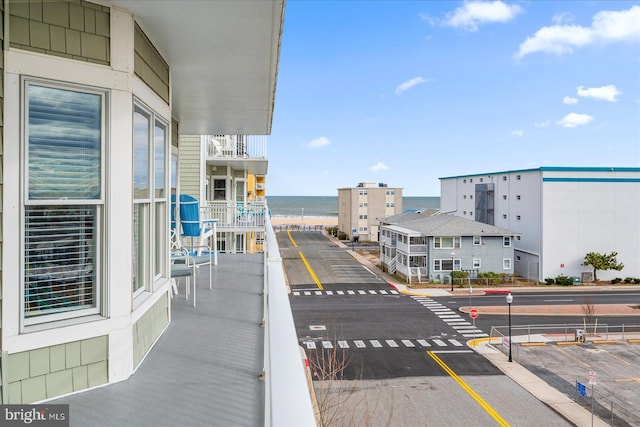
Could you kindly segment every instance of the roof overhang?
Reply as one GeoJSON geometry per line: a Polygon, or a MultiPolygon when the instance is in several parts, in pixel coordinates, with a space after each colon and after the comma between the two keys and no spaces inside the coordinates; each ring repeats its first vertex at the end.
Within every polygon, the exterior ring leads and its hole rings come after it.
{"type": "Polygon", "coordinates": [[[274,106],[277,75],[284,16],[285,0],[218,0],[214,1],[182,0],[145,1],[135,0],[98,0],[102,3],[128,10],[171,67],[172,114],[179,122],[179,133],[184,134],[229,134],[270,135],[274,106]]]}

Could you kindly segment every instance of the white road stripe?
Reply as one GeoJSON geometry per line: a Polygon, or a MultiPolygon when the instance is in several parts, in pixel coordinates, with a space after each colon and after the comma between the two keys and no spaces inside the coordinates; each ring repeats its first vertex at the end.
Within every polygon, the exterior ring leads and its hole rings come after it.
{"type": "Polygon", "coordinates": [[[296,296],[300,296],[300,292],[293,292],[293,295],[296,296]]]}
{"type": "Polygon", "coordinates": [[[354,340],[354,343],[357,348],[365,348],[366,346],[366,344],[361,340],[354,340]]]}
{"type": "Polygon", "coordinates": [[[322,295],[322,292],[320,291],[315,291],[315,295],[322,295]]]}
{"type": "Polygon", "coordinates": [[[398,347],[400,346],[393,340],[385,340],[385,341],[389,346],[393,348],[398,347]]]}
{"type": "Polygon", "coordinates": [[[452,343],[453,345],[459,347],[464,345],[458,341],[454,339],[449,339],[448,341],[452,343]]]}
{"type": "Polygon", "coordinates": [[[473,353],[473,350],[435,350],[431,352],[436,353],[453,353],[451,354],[460,353],[473,353]]]}
{"type": "Polygon", "coordinates": [[[350,290],[349,291],[348,289],[347,294],[352,295],[356,294],[355,293],[354,291],[350,290]]]}
{"type": "Polygon", "coordinates": [[[458,330],[469,329],[476,329],[476,327],[472,325],[451,325],[454,329],[458,330]]]}
{"type": "Polygon", "coordinates": [[[394,294],[398,294],[399,292],[395,290],[391,290],[390,293],[394,294]]]}
{"type": "Polygon", "coordinates": [[[358,293],[362,295],[366,294],[367,293],[363,290],[358,290],[358,293]]]}
{"type": "Polygon", "coordinates": [[[485,333],[476,333],[474,334],[461,334],[466,338],[475,338],[488,337],[489,335],[485,333]]]}
{"type": "Polygon", "coordinates": [[[339,347],[342,348],[349,348],[349,346],[346,340],[339,340],[338,343],[339,347]]]}
{"type": "Polygon", "coordinates": [[[307,349],[315,349],[316,347],[316,346],[315,342],[311,341],[308,341],[304,343],[306,344],[307,349]]]}
{"type": "Polygon", "coordinates": [[[415,345],[412,341],[408,340],[404,339],[406,340],[401,340],[402,343],[407,347],[415,347],[415,345]]]}
{"type": "Polygon", "coordinates": [[[378,293],[374,290],[369,290],[369,294],[375,294],[378,293]]]}
{"type": "Polygon", "coordinates": [[[443,341],[438,339],[434,339],[433,342],[437,345],[441,347],[445,347],[448,345],[443,341]]]}
{"type": "Polygon", "coordinates": [[[424,347],[431,347],[431,346],[426,340],[420,339],[416,341],[418,342],[418,343],[424,347]]]}
{"type": "Polygon", "coordinates": [[[329,341],[322,341],[322,344],[325,349],[332,349],[333,347],[332,343],[329,341]]]}
{"type": "Polygon", "coordinates": [[[371,344],[374,348],[378,348],[382,347],[382,344],[377,340],[369,340],[371,344]]]}
{"type": "Polygon", "coordinates": [[[305,290],[304,295],[308,295],[306,296],[311,295],[311,292],[307,291],[306,291],[305,290]]]}
{"type": "Polygon", "coordinates": [[[333,295],[333,291],[326,291],[326,294],[329,295],[333,295]]]}
{"type": "Polygon", "coordinates": [[[337,291],[337,294],[340,295],[344,295],[344,291],[337,291]]]}
{"type": "Polygon", "coordinates": [[[382,294],[386,294],[384,295],[388,294],[386,290],[382,290],[378,291],[382,294]]]}

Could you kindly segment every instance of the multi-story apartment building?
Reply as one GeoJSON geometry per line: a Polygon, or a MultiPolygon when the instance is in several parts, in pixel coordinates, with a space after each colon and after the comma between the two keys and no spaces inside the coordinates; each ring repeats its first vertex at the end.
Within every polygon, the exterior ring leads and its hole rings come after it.
{"type": "Polygon", "coordinates": [[[578,277],[585,281],[591,280],[592,268],[581,265],[588,252],[618,253],[617,260],[625,265],[622,271],[602,271],[597,278],[607,280],[616,277],[640,277],[640,168],[580,167],[541,167],[536,169],[517,170],[441,178],[441,212],[460,216],[514,231],[519,234],[515,241],[515,273],[533,280],[542,280],[560,275],[578,277]]]}
{"type": "Polygon", "coordinates": [[[268,162],[266,154],[267,137],[263,135],[180,135],[179,162],[178,185],[180,194],[190,194],[198,199],[204,216],[217,219],[217,250],[221,252],[242,253],[252,253],[262,250],[264,239],[264,217],[266,213],[265,198],[268,162]]]}
{"type": "Polygon", "coordinates": [[[338,229],[343,232],[352,240],[355,236],[364,241],[379,241],[379,219],[402,213],[402,188],[391,188],[383,183],[362,182],[355,187],[338,189],[338,229]]]}

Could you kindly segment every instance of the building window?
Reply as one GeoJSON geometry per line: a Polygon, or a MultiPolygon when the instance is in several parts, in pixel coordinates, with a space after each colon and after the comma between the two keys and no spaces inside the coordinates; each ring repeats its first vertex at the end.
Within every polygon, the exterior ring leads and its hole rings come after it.
{"type": "Polygon", "coordinates": [[[502,215],[503,219],[507,219],[507,215],[505,214],[502,215]]]}
{"type": "Polygon", "coordinates": [[[362,196],[367,196],[368,194],[368,190],[359,190],[359,195],[362,196]]]}
{"type": "Polygon", "coordinates": [[[509,258],[504,258],[503,261],[503,270],[511,270],[511,261],[513,261],[509,258]]]}
{"type": "Polygon", "coordinates": [[[168,249],[167,234],[168,227],[166,215],[167,203],[167,179],[168,125],[152,111],[137,101],[134,106],[134,133],[133,174],[134,178],[133,193],[134,197],[133,214],[132,290],[136,294],[145,290],[151,291],[150,284],[156,279],[166,275],[166,258],[168,249]]]}
{"type": "Polygon", "coordinates": [[[510,247],[511,245],[511,237],[509,236],[504,236],[503,239],[503,246],[506,247],[510,247]]]}
{"type": "Polygon", "coordinates": [[[433,271],[461,271],[461,260],[459,259],[443,258],[445,259],[433,259],[433,271]]]}
{"type": "Polygon", "coordinates": [[[472,261],[472,268],[475,269],[480,269],[481,267],[481,259],[476,259],[475,257],[472,261]]]}
{"type": "Polygon", "coordinates": [[[480,245],[481,245],[481,236],[473,236],[473,245],[477,246],[480,245]]]}
{"type": "Polygon", "coordinates": [[[516,175],[516,180],[521,180],[521,175],[516,175]]]}
{"type": "Polygon", "coordinates": [[[516,218],[517,220],[521,220],[521,216],[519,215],[517,215],[516,218]]]}
{"type": "Polygon", "coordinates": [[[521,261],[521,257],[520,256],[516,256],[516,260],[519,261],[521,261]]]}
{"type": "Polygon", "coordinates": [[[506,176],[502,176],[502,180],[505,181],[507,181],[507,176],[505,175],[506,176]]]}
{"type": "Polygon", "coordinates": [[[470,195],[469,198],[472,199],[473,199],[473,195],[470,195]]]}
{"type": "Polygon", "coordinates": [[[395,195],[395,191],[393,190],[386,190],[386,195],[390,195],[391,196],[395,195]]]}
{"type": "Polygon", "coordinates": [[[481,178],[479,179],[481,183],[483,182],[483,178],[481,178]]]}
{"type": "Polygon", "coordinates": [[[469,182],[472,183],[473,183],[473,179],[469,179],[469,182]]]}
{"type": "Polygon", "coordinates": [[[467,211],[463,211],[463,215],[467,215],[467,211]]]}
{"type": "Polygon", "coordinates": [[[466,183],[468,181],[465,179],[463,179],[463,183],[466,183]]]}
{"type": "Polygon", "coordinates": [[[503,200],[507,200],[507,195],[504,195],[502,196],[503,200]]]}
{"type": "Polygon", "coordinates": [[[460,248],[461,242],[461,237],[434,237],[434,248],[441,249],[449,249],[460,248]]]}
{"type": "Polygon", "coordinates": [[[367,219],[367,215],[359,215],[359,219],[367,219]]]}
{"type": "Polygon", "coordinates": [[[368,231],[367,227],[359,227],[359,231],[363,232],[367,232],[368,231]]]}
{"type": "Polygon", "coordinates": [[[521,236],[517,235],[519,236],[516,236],[516,240],[520,241],[521,240],[521,236]]]}
{"type": "Polygon", "coordinates": [[[214,179],[213,182],[213,200],[216,201],[226,201],[226,179],[214,179]]]}
{"type": "Polygon", "coordinates": [[[359,207],[364,208],[366,208],[368,206],[366,202],[364,203],[359,203],[359,207]]]}
{"type": "Polygon", "coordinates": [[[521,196],[520,195],[516,195],[516,199],[519,200],[521,200],[521,196]]]}
{"type": "Polygon", "coordinates": [[[24,164],[23,171],[24,199],[23,260],[23,303],[24,324],[28,325],[99,313],[101,309],[103,258],[105,240],[103,235],[105,156],[108,98],[107,92],[86,87],[57,84],[34,79],[24,79],[22,85],[24,164]]]}
{"type": "Polygon", "coordinates": [[[387,203],[384,205],[388,208],[392,207],[391,208],[395,207],[395,203],[387,203]]]}

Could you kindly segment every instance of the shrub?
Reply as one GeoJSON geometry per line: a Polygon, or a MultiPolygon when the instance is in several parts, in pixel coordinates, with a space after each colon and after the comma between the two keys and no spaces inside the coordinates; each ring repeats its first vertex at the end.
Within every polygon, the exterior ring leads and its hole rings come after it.
{"type": "Polygon", "coordinates": [[[555,283],[562,286],[569,286],[574,284],[573,279],[572,279],[569,277],[562,275],[560,275],[555,278],[555,283]]]}
{"type": "Polygon", "coordinates": [[[622,282],[622,279],[620,278],[615,278],[611,280],[611,284],[616,284],[622,282]]]}
{"type": "Polygon", "coordinates": [[[634,282],[633,281],[634,279],[630,277],[626,277],[624,280],[625,285],[626,284],[630,284],[634,282]]]}
{"type": "Polygon", "coordinates": [[[547,285],[551,285],[555,284],[555,279],[553,278],[546,278],[545,281],[547,285]]]}
{"type": "Polygon", "coordinates": [[[634,279],[633,283],[636,284],[640,284],[640,278],[634,278],[634,279]]]}
{"type": "Polygon", "coordinates": [[[464,278],[467,278],[468,276],[468,272],[460,271],[453,271],[452,270],[451,275],[454,279],[464,278]]]}
{"type": "Polygon", "coordinates": [[[485,279],[487,285],[496,285],[501,283],[502,282],[502,278],[499,274],[492,272],[487,272],[485,273],[480,273],[478,274],[478,278],[483,279],[485,279]]]}

